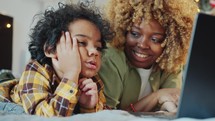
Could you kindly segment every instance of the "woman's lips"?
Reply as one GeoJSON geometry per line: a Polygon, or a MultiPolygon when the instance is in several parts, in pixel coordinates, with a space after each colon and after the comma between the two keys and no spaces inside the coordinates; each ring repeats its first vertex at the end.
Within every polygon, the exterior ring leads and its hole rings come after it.
{"type": "Polygon", "coordinates": [[[140,53],[134,51],[134,54],[139,57],[141,58],[145,58],[149,57],[149,55],[140,53]]]}
{"type": "Polygon", "coordinates": [[[134,57],[137,61],[142,62],[150,61],[151,58],[152,60],[152,56],[148,54],[144,53],[141,53],[133,50],[132,52],[134,57]]]}

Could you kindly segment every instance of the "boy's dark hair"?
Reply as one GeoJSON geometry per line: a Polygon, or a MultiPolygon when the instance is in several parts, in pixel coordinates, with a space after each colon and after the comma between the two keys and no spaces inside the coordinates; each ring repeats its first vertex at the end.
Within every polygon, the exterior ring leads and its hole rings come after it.
{"type": "Polygon", "coordinates": [[[89,21],[96,25],[99,30],[100,30],[101,34],[101,36],[102,48],[106,48],[106,42],[104,41],[111,40],[114,34],[113,33],[110,28],[110,26],[108,22],[101,17],[101,13],[99,12],[97,7],[93,6],[89,6],[89,4],[84,3],[80,3],[76,5],[74,4],[68,4],[58,3],[59,9],[56,10],[52,9],[47,9],[44,13],[42,17],[37,23],[35,27],[31,29],[33,31],[30,35],[31,40],[28,48],[31,54],[31,59],[36,60],[41,64],[47,64],[52,65],[51,60],[52,59],[45,56],[45,51],[49,53],[55,53],[56,49],[56,46],[62,34],[62,31],[68,31],[68,24],[78,19],[84,19],[89,21]]]}

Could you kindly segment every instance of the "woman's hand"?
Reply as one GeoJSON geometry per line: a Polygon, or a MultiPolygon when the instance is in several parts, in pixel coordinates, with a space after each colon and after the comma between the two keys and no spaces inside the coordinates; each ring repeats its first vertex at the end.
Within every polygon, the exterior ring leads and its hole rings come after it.
{"type": "MultiPolygon", "coordinates": [[[[161,89],[148,95],[144,97],[134,104],[133,105],[132,109],[133,107],[136,111],[145,112],[149,112],[153,110],[158,104],[161,105],[161,109],[159,110],[164,111],[173,112],[177,111],[178,102],[180,93],[180,89],[174,88],[164,88],[166,89],[161,89]]],[[[126,109],[130,111],[131,111],[131,107],[130,106],[126,109]]]]}
{"type": "Polygon", "coordinates": [[[174,113],[177,112],[178,105],[179,101],[180,93],[180,89],[174,88],[167,88],[165,89],[161,89],[157,92],[158,94],[157,93],[158,97],[158,104],[162,105],[161,106],[160,110],[174,113]]]}

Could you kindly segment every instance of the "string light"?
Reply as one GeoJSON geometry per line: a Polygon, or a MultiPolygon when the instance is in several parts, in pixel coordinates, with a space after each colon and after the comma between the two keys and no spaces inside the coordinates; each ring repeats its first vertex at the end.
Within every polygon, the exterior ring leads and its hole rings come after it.
{"type": "MultiPolygon", "coordinates": [[[[199,3],[199,1],[201,0],[194,0],[194,3],[195,1],[198,5],[199,3]]],[[[198,12],[200,12],[201,11],[198,7],[198,12]]]]}
{"type": "Polygon", "coordinates": [[[11,24],[9,23],[7,23],[6,26],[6,28],[11,28],[11,24]]]}

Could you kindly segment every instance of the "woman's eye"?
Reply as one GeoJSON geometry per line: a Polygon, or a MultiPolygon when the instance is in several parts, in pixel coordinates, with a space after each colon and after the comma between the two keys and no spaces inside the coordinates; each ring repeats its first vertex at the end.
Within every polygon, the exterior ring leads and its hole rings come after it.
{"type": "Polygon", "coordinates": [[[153,41],[155,43],[163,43],[161,42],[165,39],[156,38],[152,38],[151,41],[153,41]]]}
{"type": "Polygon", "coordinates": [[[129,33],[133,36],[131,37],[138,38],[140,37],[140,34],[138,32],[132,31],[129,33]]]}

